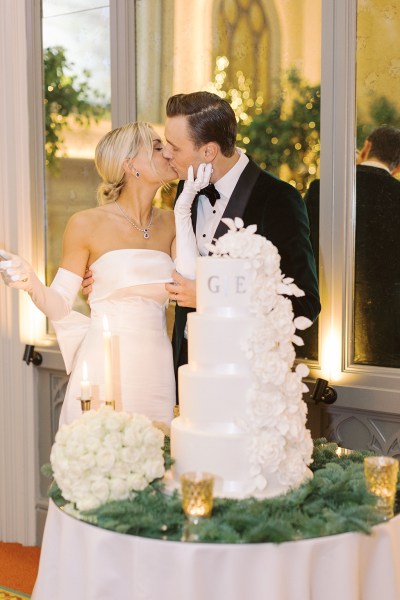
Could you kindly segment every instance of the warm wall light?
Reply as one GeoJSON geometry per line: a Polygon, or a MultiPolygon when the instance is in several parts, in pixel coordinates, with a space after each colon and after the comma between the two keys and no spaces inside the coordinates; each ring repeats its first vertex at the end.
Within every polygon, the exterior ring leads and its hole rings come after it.
{"type": "Polygon", "coordinates": [[[32,362],[35,366],[39,366],[42,362],[43,359],[41,354],[37,351],[35,350],[34,345],[28,344],[25,347],[25,348],[23,356],[23,360],[28,366],[32,362]]]}
{"type": "Polygon", "coordinates": [[[333,388],[328,385],[329,383],[326,379],[317,378],[315,386],[312,394],[310,397],[317,404],[321,402],[327,404],[331,404],[335,402],[337,398],[337,392],[333,388]]]}
{"type": "Polygon", "coordinates": [[[322,346],[321,367],[322,374],[330,381],[336,381],[340,380],[341,374],[341,349],[340,336],[332,329],[328,336],[324,338],[322,346]]]}
{"type": "Polygon", "coordinates": [[[43,334],[45,333],[46,322],[46,318],[42,312],[35,306],[28,295],[29,294],[20,294],[19,310],[20,336],[21,342],[28,345],[33,345],[43,338],[43,334]]]}

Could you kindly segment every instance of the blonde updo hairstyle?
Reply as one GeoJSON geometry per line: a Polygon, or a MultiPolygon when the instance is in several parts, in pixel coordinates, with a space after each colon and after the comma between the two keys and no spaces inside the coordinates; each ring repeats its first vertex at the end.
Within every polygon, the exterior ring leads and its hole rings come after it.
{"type": "Polygon", "coordinates": [[[141,147],[145,148],[150,162],[152,162],[153,146],[153,130],[150,124],[143,122],[133,122],[112,130],[102,137],[97,146],[95,152],[95,166],[102,180],[97,189],[97,199],[99,204],[105,204],[118,200],[120,194],[125,184],[125,178],[124,161],[135,158],[141,147]]]}

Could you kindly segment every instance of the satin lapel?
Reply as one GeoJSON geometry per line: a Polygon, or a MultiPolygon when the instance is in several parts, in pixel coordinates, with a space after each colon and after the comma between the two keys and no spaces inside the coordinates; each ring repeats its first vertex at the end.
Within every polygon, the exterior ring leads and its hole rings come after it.
{"type": "Polygon", "coordinates": [[[191,209],[191,217],[193,229],[193,230],[196,234],[197,213],[197,208],[199,199],[198,196],[196,196],[193,202],[191,209]]]}
{"type": "MultiPolygon", "coordinates": [[[[224,212],[222,218],[229,218],[242,217],[249,201],[252,190],[260,173],[260,169],[251,158],[243,171],[235,187],[224,212]]],[[[222,221],[219,221],[214,237],[216,240],[227,232],[228,228],[222,221]]]]}

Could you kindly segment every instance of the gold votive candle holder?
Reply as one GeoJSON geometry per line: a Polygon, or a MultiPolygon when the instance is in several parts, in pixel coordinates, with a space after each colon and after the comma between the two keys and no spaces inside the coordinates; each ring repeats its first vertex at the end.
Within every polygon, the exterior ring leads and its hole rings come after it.
{"type": "Polygon", "coordinates": [[[189,472],[181,475],[182,509],[187,517],[197,519],[197,518],[208,517],[211,515],[213,506],[213,495],[214,477],[211,473],[197,472],[189,472]]]}
{"type": "Polygon", "coordinates": [[[109,406],[110,407],[114,410],[115,410],[115,401],[113,400],[106,400],[105,402],[105,406],[109,406]]]}
{"type": "Polygon", "coordinates": [[[80,398],[81,406],[81,408],[82,412],[86,412],[91,410],[91,398],[85,399],[80,398]]]}
{"type": "Polygon", "coordinates": [[[336,450],[336,454],[338,457],[342,457],[351,455],[354,451],[351,449],[346,448],[339,446],[338,447],[336,450]]]}
{"type": "Polygon", "coordinates": [[[364,470],[366,481],[368,491],[377,497],[377,510],[384,520],[390,519],[394,513],[394,505],[396,493],[396,489],[399,467],[399,461],[395,458],[384,456],[364,457],[364,470]]]}

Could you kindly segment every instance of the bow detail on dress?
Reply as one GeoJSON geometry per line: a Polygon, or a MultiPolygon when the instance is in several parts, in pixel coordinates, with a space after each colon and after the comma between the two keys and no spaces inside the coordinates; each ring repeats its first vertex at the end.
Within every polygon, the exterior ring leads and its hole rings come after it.
{"type": "Polygon", "coordinates": [[[64,362],[67,374],[71,372],[79,349],[89,329],[91,319],[82,314],[75,311],[71,311],[68,316],[63,319],[56,321],[51,321],[55,331],[60,349],[64,362]]]}

